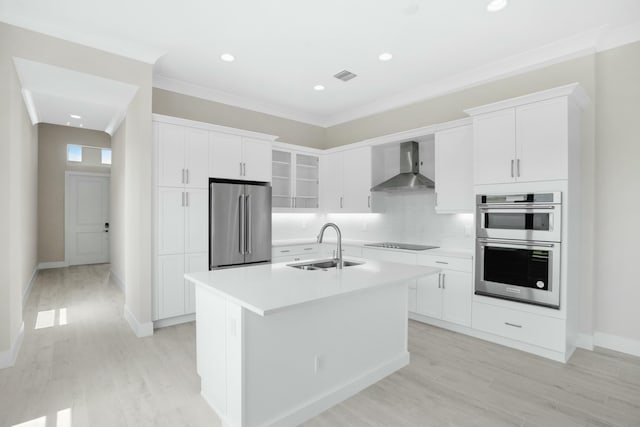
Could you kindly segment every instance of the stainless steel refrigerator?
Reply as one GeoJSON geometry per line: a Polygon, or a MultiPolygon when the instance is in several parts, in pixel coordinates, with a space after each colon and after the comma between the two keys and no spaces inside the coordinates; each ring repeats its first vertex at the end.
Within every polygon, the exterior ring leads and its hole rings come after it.
{"type": "Polygon", "coordinates": [[[210,179],[210,241],[209,262],[210,270],[249,264],[266,263],[271,261],[272,244],[271,239],[271,204],[272,198],[271,187],[269,183],[263,183],[210,179]]]}

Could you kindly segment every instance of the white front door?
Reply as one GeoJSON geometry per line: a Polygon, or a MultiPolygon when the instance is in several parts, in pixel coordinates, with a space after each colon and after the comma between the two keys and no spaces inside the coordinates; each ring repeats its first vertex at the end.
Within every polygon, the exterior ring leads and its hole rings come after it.
{"type": "Polygon", "coordinates": [[[109,175],[72,173],[67,173],[66,178],[66,233],[65,248],[69,265],[109,263],[109,221],[110,179],[109,175]]]}

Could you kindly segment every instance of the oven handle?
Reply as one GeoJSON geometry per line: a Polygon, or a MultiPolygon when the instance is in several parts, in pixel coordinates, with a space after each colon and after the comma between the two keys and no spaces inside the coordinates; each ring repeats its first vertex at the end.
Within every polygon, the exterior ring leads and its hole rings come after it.
{"type": "MultiPolygon", "coordinates": [[[[477,240],[482,243],[489,244],[493,243],[498,244],[504,244],[521,246],[534,247],[554,247],[557,245],[554,243],[547,243],[531,241],[520,241],[502,240],[484,239],[478,238],[477,240]]],[[[485,246],[487,245],[482,245],[485,246]]]]}
{"type": "Polygon", "coordinates": [[[477,205],[479,210],[485,211],[494,209],[497,210],[511,209],[516,210],[538,210],[536,209],[545,210],[554,210],[556,207],[552,205],[521,205],[517,206],[511,205],[477,205]]]}

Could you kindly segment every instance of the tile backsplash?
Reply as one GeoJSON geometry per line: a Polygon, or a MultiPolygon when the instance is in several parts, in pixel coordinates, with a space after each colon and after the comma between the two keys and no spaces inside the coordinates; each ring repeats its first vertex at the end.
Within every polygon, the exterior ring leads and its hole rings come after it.
{"type": "MultiPolygon", "coordinates": [[[[474,240],[473,231],[474,223],[473,214],[436,214],[435,209],[435,194],[431,192],[417,192],[413,193],[376,194],[377,201],[381,204],[383,213],[361,214],[285,214],[273,213],[273,240],[279,240],[313,238],[317,235],[321,226],[326,222],[334,222],[340,227],[344,240],[389,241],[430,244],[445,247],[473,248],[474,240]]],[[[327,230],[327,239],[333,239],[333,231],[327,230]]]]}

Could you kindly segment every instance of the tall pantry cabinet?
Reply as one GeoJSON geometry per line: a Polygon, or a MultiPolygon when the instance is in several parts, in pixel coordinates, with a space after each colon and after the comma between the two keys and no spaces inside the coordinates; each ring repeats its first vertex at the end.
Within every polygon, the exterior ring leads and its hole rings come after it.
{"type": "Polygon", "coordinates": [[[154,321],[161,326],[191,320],[188,316],[195,312],[195,292],[193,284],[184,280],[184,273],[208,270],[209,260],[209,178],[270,181],[271,155],[271,143],[273,136],[159,115],[154,115],[154,154],[155,158],[154,179],[155,186],[154,203],[154,274],[153,281],[154,321]]]}

